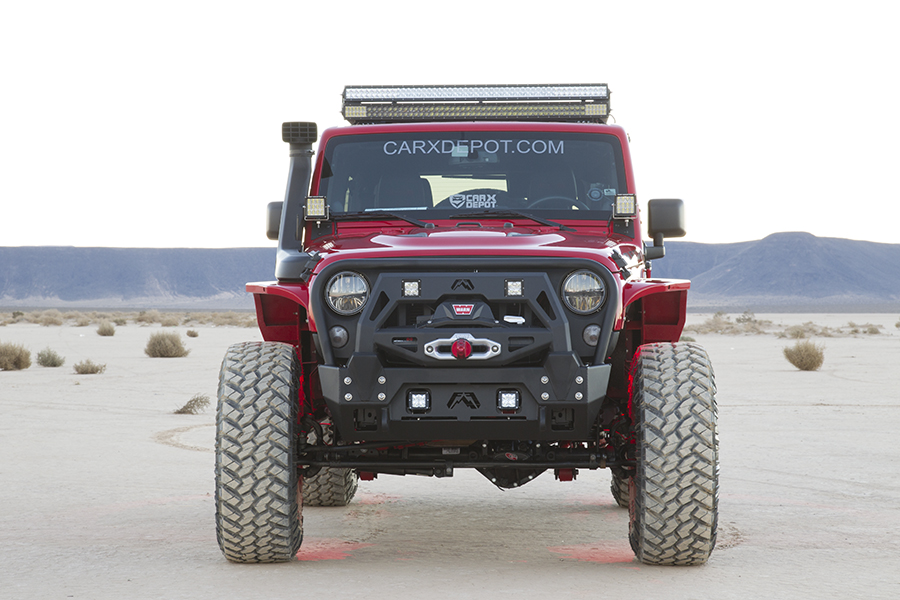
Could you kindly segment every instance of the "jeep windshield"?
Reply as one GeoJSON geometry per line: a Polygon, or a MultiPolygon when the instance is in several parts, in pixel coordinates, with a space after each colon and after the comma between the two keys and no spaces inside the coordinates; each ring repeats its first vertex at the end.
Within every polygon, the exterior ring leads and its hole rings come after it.
{"type": "Polygon", "coordinates": [[[609,220],[616,193],[627,193],[622,151],[618,139],[610,134],[538,131],[453,131],[341,135],[331,138],[325,147],[317,195],[325,196],[333,214],[380,212],[403,213],[411,210],[414,218],[451,219],[478,212],[488,218],[495,210],[500,217],[517,211],[547,219],[609,220]]]}

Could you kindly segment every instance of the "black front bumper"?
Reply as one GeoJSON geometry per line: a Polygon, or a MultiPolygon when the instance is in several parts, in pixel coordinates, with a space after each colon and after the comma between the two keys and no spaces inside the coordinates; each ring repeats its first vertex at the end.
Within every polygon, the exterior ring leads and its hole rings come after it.
{"type": "Polygon", "coordinates": [[[358,367],[353,360],[347,367],[318,366],[318,371],[323,397],[344,441],[404,440],[410,441],[488,439],[495,440],[590,440],[596,435],[592,430],[606,392],[610,371],[610,365],[578,366],[572,357],[564,355],[549,361],[555,368],[535,367],[492,369],[467,369],[380,368],[376,360],[360,362],[358,367]],[[518,391],[521,406],[515,411],[503,411],[498,406],[498,394],[502,391],[518,391]],[[430,397],[430,407],[426,412],[409,408],[409,393],[427,391],[430,397]]]}
{"type": "Polygon", "coordinates": [[[516,440],[590,440],[596,437],[595,425],[607,388],[611,367],[605,363],[620,293],[613,273],[597,263],[585,259],[499,257],[482,259],[432,257],[400,260],[344,260],[329,265],[314,278],[309,303],[317,325],[319,350],[324,362],[316,368],[322,396],[342,441],[516,440]],[[590,315],[576,315],[564,307],[559,295],[564,276],[578,269],[589,269],[604,279],[608,293],[603,309],[590,315]],[[364,275],[371,288],[369,301],[359,314],[342,318],[324,306],[324,286],[339,271],[352,271],[364,275]],[[472,341],[472,355],[459,361],[448,355],[449,342],[465,335],[472,341]],[[337,325],[349,331],[349,341],[340,348],[332,347],[327,331],[337,325]],[[601,327],[598,346],[589,348],[582,340],[582,330],[591,323],[601,327]],[[497,398],[501,392],[518,394],[517,409],[501,409],[497,398]],[[525,293],[514,298],[506,292],[505,281],[517,279],[525,293]],[[427,409],[410,406],[410,394],[428,394],[427,409]],[[417,281],[419,294],[412,298],[403,294],[404,281],[417,281]]]}

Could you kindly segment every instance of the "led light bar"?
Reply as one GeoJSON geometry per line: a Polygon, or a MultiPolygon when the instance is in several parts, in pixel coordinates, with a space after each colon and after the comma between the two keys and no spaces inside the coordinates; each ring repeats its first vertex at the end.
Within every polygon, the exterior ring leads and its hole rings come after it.
{"type": "Polygon", "coordinates": [[[374,123],[473,120],[524,120],[605,123],[609,112],[609,92],[607,84],[555,85],[395,86],[346,86],[343,96],[343,115],[350,123],[374,123]]]}
{"type": "Polygon", "coordinates": [[[604,104],[579,104],[571,103],[549,104],[500,103],[482,104],[435,104],[379,104],[344,107],[344,118],[353,124],[368,123],[479,120],[525,120],[548,121],[576,121],[605,122],[608,115],[608,107],[604,104]]]}
{"type": "Polygon", "coordinates": [[[346,86],[344,92],[344,101],[371,102],[436,101],[532,100],[584,100],[588,99],[601,100],[609,98],[608,86],[604,84],[583,84],[569,85],[479,85],[457,86],[346,86]]]}

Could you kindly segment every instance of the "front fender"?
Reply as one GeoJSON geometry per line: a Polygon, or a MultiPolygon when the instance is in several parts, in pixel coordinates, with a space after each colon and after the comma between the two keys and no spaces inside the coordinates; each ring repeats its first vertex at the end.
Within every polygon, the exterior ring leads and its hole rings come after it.
{"type": "Polygon", "coordinates": [[[623,287],[623,311],[621,316],[622,322],[617,323],[616,330],[625,327],[625,315],[634,315],[634,311],[628,311],[629,306],[637,304],[640,308],[639,313],[639,322],[629,326],[629,328],[640,328],[642,343],[663,342],[676,342],[680,338],[686,318],[687,293],[690,287],[690,280],[665,280],[651,279],[628,282],[623,287]]]}
{"type": "Polygon", "coordinates": [[[300,332],[305,330],[316,332],[315,325],[308,316],[309,292],[308,288],[304,283],[286,284],[274,282],[261,282],[246,284],[246,291],[253,294],[256,308],[257,320],[263,339],[267,341],[276,341],[298,345],[300,341],[300,332]]]}

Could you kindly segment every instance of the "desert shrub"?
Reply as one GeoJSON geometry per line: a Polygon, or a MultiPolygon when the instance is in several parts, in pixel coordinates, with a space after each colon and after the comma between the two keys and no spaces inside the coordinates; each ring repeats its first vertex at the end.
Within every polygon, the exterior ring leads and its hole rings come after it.
{"type": "Polygon", "coordinates": [[[690,336],[688,336],[682,335],[679,341],[684,342],[696,342],[696,339],[690,336]]]}
{"type": "Polygon", "coordinates": [[[189,414],[194,415],[199,413],[206,409],[210,402],[209,396],[202,394],[195,394],[192,398],[185,403],[182,407],[175,410],[173,414],[189,414]]]}
{"type": "Polygon", "coordinates": [[[65,361],[65,358],[61,356],[55,351],[49,348],[44,349],[37,353],[37,362],[40,366],[47,367],[59,367],[63,365],[65,361]]]}
{"type": "Polygon", "coordinates": [[[115,326],[109,321],[104,320],[100,324],[97,330],[97,334],[101,336],[115,336],[115,326]]]}
{"type": "Polygon", "coordinates": [[[876,334],[881,333],[882,326],[869,323],[858,324],[850,320],[841,330],[844,333],[855,335],[863,333],[866,334],[876,334]]]}
{"type": "Polygon", "coordinates": [[[718,312],[701,324],[686,326],[683,330],[701,334],[710,333],[720,333],[727,327],[731,325],[726,314],[722,312],[718,312]]]}
{"type": "Polygon", "coordinates": [[[783,350],[785,358],[794,366],[799,369],[805,371],[814,371],[819,369],[824,361],[824,345],[818,345],[808,340],[800,340],[791,347],[785,347],[783,350]]]}
{"type": "Polygon", "coordinates": [[[746,311],[735,318],[736,323],[743,324],[752,323],[756,321],[755,315],[750,311],[746,311]]]}
{"type": "Polygon", "coordinates": [[[90,317],[80,313],[78,313],[69,316],[69,319],[73,320],[76,327],[85,327],[89,326],[92,322],[90,317]]]}
{"type": "Polygon", "coordinates": [[[798,325],[793,325],[788,327],[783,331],[777,334],[778,338],[801,339],[815,337],[833,337],[836,331],[826,326],[820,326],[810,321],[798,325]]]}
{"type": "Polygon", "coordinates": [[[246,327],[255,327],[257,324],[255,313],[251,312],[247,313],[239,313],[232,311],[226,312],[194,312],[186,315],[183,324],[194,323],[204,325],[246,327]]]}
{"type": "Polygon", "coordinates": [[[255,315],[251,315],[232,312],[226,312],[222,313],[213,313],[210,319],[213,325],[218,326],[251,327],[256,325],[255,315]]]}
{"type": "Polygon", "coordinates": [[[188,337],[195,338],[199,336],[199,334],[196,330],[192,329],[188,329],[190,330],[187,330],[186,334],[188,337]]]}
{"type": "Polygon", "coordinates": [[[76,374],[100,374],[104,372],[106,368],[106,364],[99,364],[95,363],[89,359],[77,363],[73,367],[76,374]]]}
{"type": "Polygon", "coordinates": [[[120,326],[125,326],[127,323],[127,319],[123,317],[117,317],[113,319],[113,323],[117,326],[122,327],[120,326]]]}
{"type": "Polygon", "coordinates": [[[34,317],[41,326],[62,326],[64,321],[62,313],[58,310],[54,309],[50,309],[39,313],[36,313],[34,317]]]}
{"type": "Polygon", "coordinates": [[[693,333],[707,334],[711,333],[728,335],[741,334],[762,334],[766,333],[766,328],[772,324],[771,320],[758,320],[752,312],[746,311],[737,317],[733,322],[725,312],[718,312],[701,324],[685,327],[684,330],[693,333]]]}
{"type": "MultiPolygon", "coordinates": [[[[13,311],[12,314],[12,318],[15,320],[20,319],[24,317],[24,312],[20,311],[13,311]]],[[[900,325],[900,323],[897,324],[900,325]]]]}
{"type": "Polygon", "coordinates": [[[4,343],[0,343],[0,370],[9,371],[26,369],[31,366],[31,353],[22,344],[4,343]]]}
{"type": "Polygon", "coordinates": [[[168,315],[160,318],[160,324],[164,327],[174,327],[180,325],[180,320],[178,316],[174,315],[168,315]]]}
{"type": "Polygon", "coordinates": [[[161,316],[158,310],[154,309],[147,311],[140,311],[140,312],[135,319],[136,322],[144,324],[151,324],[155,323],[160,322],[161,316]]]}
{"type": "Polygon", "coordinates": [[[183,357],[189,355],[189,350],[184,348],[180,335],[175,332],[159,332],[152,334],[145,348],[145,353],[151,357],[183,357]]]}
{"type": "Polygon", "coordinates": [[[788,327],[782,332],[777,335],[780,337],[786,337],[792,339],[801,339],[806,338],[811,334],[806,327],[802,325],[794,325],[788,327]]]}

